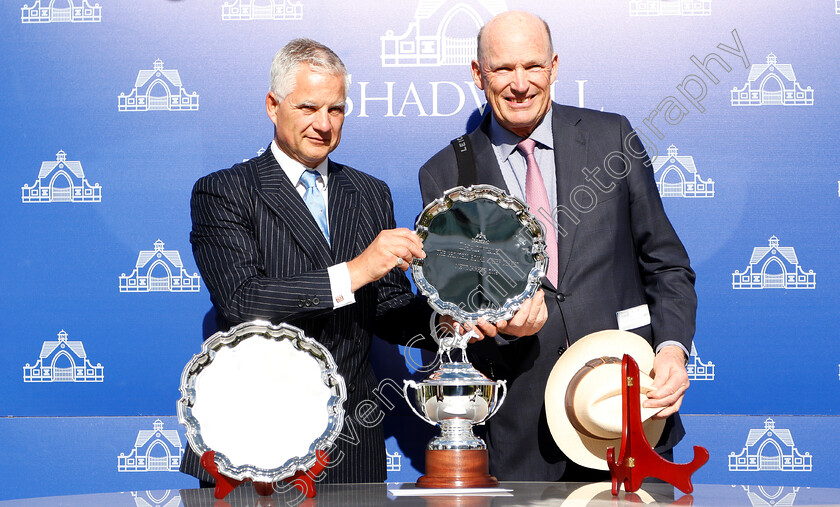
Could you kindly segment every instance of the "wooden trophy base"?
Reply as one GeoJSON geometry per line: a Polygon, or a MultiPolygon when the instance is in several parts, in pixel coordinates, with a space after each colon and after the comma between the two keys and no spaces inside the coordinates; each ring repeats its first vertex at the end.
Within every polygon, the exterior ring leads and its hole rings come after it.
{"type": "Polygon", "coordinates": [[[488,453],[486,449],[480,450],[431,450],[427,449],[425,453],[426,461],[426,474],[417,479],[416,486],[420,488],[487,488],[498,487],[498,480],[489,474],[489,468],[488,453]]]}

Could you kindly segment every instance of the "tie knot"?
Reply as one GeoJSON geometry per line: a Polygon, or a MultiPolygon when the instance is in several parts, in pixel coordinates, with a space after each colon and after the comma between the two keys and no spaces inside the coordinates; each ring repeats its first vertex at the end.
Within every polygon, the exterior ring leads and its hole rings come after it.
{"type": "Polygon", "coordinates": [[[526,138],[519,142],[517,146],[523,153],[527,156],[533,155],[536,144],[536,141],[530,138],[526,138]]]}
{"type": "Polygon", "coordinates": [[[312,170],[305,170],[300,177],[300,181],[307,189],[312,188],[317,188],[316,183],[317,178],[320,174],[316,171],[312,170]]]}

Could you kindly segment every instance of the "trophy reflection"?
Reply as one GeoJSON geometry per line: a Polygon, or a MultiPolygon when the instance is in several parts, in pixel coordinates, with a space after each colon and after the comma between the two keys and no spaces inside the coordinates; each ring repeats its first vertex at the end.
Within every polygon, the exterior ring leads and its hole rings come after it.
{"type": "Polygon", "coordinates": [[[419,384],[407,379],[404,384],[404,395],[410,407],[417,415],[430,424],[440,426],[441,434],[430,441],[426,450],[426,474],[420,477],[416,483],[417,487],[434,488],[474,488],[498,486],[498,480],[489,474],[488,454],[485,442],[473,433],[473,425],[482,423],[488,419],[500,408],[506,393],[506,384],[504,380],[492,381],[473,367],[466,359],[465,349],[470,333],[441,340],[438,355],[440,367],[419,384]],[[451,355],[454,348],[460,349],[461,361],[453,361],[451,355]],[[409,387],[415,390],[413,398],[408,392],[409,387]]]}

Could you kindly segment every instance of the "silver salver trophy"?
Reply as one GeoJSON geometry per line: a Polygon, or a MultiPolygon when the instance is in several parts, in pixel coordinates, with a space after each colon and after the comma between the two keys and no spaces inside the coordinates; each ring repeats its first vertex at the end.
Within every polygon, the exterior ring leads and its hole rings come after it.
{"type": "MultiPolygon", "coordinates": [[[[525,300],[533,296],[539,287],[547,262],[544,249],[544,235],[542,227],[523,202],[490,185],[476,185],[453,188],[425,208],[416,222],[416,232],[422,241],[426,257],[412,261],[412,273],[417,286],[437,312],[452,316],[457,322],[473,324],[482,317],[491,322],[509,319],[525,300]]],[[[418,479],[417,486],[432,488],[469,488],[498,486],[498,480],[489,474],[488,456],[485,442],[473,433],[472,425],[484,423],[499,409],[506,395],[506,380],[490,380],[467,361],[466,348],[472,332],[462,335],[441,337],[438,354],[440,367],[419,384],[411,380],[405,380],[404,395],[413,411],[427,423],[441,426],[441,435],[431,440],[426,449],[426,474],[418,479]],[[452,351],[460,350],[460,361],[452,360],[452,351]],[[409,395],[409,387],[415,390],[414,396],[409,395]]]]}

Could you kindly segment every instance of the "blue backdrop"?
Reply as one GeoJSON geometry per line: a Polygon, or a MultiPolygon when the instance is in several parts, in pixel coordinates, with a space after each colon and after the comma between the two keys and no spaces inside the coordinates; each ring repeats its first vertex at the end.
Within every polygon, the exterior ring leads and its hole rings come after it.
{"type": "MultiPolygon", "coordinates": [[[[3,236],[6,243],[0,275],[2,307],[7,314],[0,368],[0,423],[5,458],[0,473],[14,480],[0,490],[0,499],[77,492],[195,486],[195,482],[174,471],[186,442],[174,416],[182,367],[200,347],[211,305],[189,248],[189,194],[197,177],[252,157],[269,144],[273,129],[263,109],[271,57],[291,37],[313,37],[336,50],[353,75],[342,143],[331,157],[384,179],[392,189],[398,225],[410,228],[421,206],[416,174],[424,161],[475,121],[485,102],[468,74],[476,30],[493,15],[512,8],[537,12],[550,24],[561,67],[553,92],[558,102],[626,114],[646,142],[669,216],[685,244],[697,273],[698,323],[690,366],[692,383],[682,408],[690,435],[677,449],[677,458],[688,461],[691,443],[709,447],[713,457],[694,482],[840,486],[830,461],[840,441],[840,347],[838,343],[840,171],[836,161],[839,104],[840,0],[761,2],[623,0],[551,3],[507,0],[433,0],[330,2],[322,0],[217,0],[211,1],[17,0],[0,7],[0,60],[5,78],[0,83],[3,236]]],[[[394,409],[386,407],[390,480],[414,480],[430,430],[393,397],[394,409]]],[[[375,352],[379,375],[399,383],[413,371],[395,349],[380,344],[375,352]]]]}

